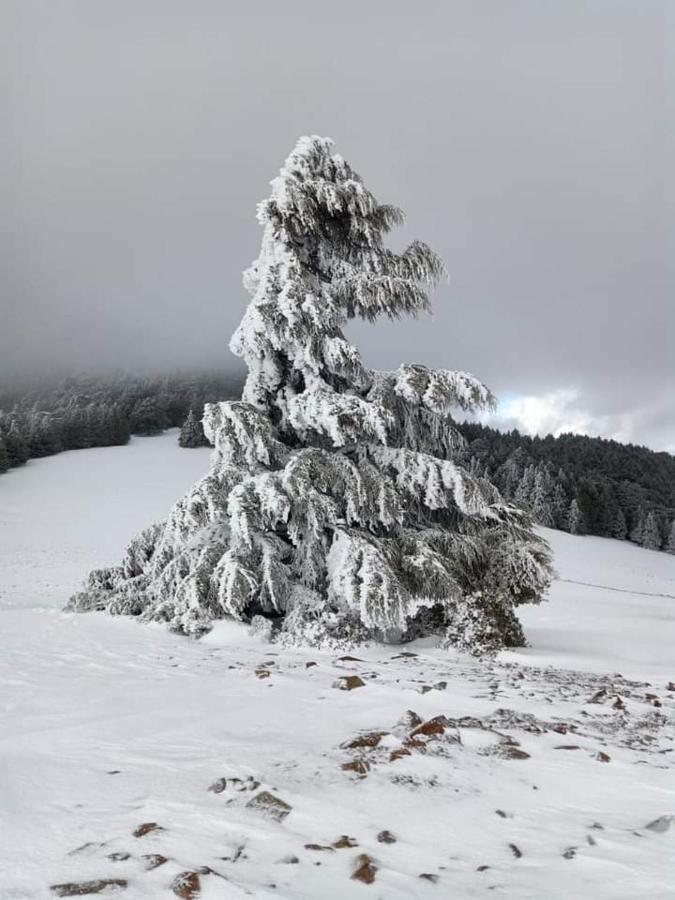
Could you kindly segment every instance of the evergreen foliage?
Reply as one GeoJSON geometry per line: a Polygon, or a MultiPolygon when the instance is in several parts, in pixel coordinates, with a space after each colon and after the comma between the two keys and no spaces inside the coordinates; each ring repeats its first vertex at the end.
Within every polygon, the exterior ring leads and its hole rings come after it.
{"type": "Polygon", "coordinates": [[[539,524],[581,534],[590,534],[631,541],[641,546],[649,545],[651,549],[665,548],[662,536],[669,533],[675,518],[675,456],[599,438],[568,434],[557,437],[530,437],[515,431],[503,433],[481,425],[466,422],[457,425],[467,443],[464,459],[470,467],[479,466],[482,473],[493,481],[505,498],[513,500],[532,512],[533,517],[539,524]],[[645,527],[650,512],[653,520],[645,539],[645,527]]]}
{"type": "Polygon", "coordinates": [[[440,259],[425,245],[416,241],[398,255],[385,247],[385,235],[404,220],[401,210],[379,203],[327,139],[303,137],[272,184],[272,195],[257,208],[263,235],[260,255],[243,277],[251,300],[231,343],[231,349],[249,368],[241,401],[206,405],[203,423],[207,437],[215,446],[210,472],[175,506],[166,523],[150,527],[133,541],[121,566],[91,573],[85,590],[71,600],[72,609],[100,609],[168,622],[178,632],[200,635],[214,619],[227,616],[248,622],[260,615],[272,621],[278,638],[315,644],[378,638],[398,642],[423,634],[437,634],[441,641],[481,653],[524,643],[515,607],[542,599],[550,578],[549,547],[533,532],[528,513],[505,502],[493,485],[463,464],[464,442],[450,415],[450,409],[477,410],[493,404],[491,392],[469,374],[405,364],[393,372],[370,371],[342,330],[350,319],[396,318],[429,308],[428,291],[444,272],[440,259]]]}
{"type": "Polygon", "coordinates": [[[187,417],[182,426],[179,436],[179,445],[184,448],[195,448],[210,445],[205,434],[201,420],[196,417],[193,410],[191,408],[187,417]]]}

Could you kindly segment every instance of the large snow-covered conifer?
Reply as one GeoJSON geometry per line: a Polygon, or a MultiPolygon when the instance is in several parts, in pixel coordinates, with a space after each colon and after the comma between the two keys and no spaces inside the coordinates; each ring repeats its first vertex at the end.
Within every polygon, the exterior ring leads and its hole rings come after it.
{"type": "Polygon", "coordinates": [[[301,138],[272,185],[272,195],[257,208],[263,231],[261,253],[243,278],[252,299],[229,346],[247,364],[249,372],[241,401],[207,404],[203,421],[206,434],[215,447],[209,473],[174,507],[167,522],[151,526],[132,542],[121,566],[92,572],[84,591],[72,599],[70,608],[103,610],[166,622],[176,631],[198,635],[208,630],[213,619],[267,617],[279,638],[322,643],[379,638],[398,641],[433,632],[443,641],[479,652],[524,642],[514,607],[541,599],[550,577],[549,547],[534,534],[528,514],[507,504],[489,482],[469,474],[459,463],[463,442],[450,417],[451,409],[473,410],[492,405],[493,397],[484,385],[466,373],[405,364],[393,372],[371,371],[342,331],[350,319],[396,318],[429,309],[428,290],[445,273],[441,261],[424,243],[414,242],[400,255],[385,248],[385,234],[404,220],[401,210],[378,202],[327,138],[301,138]]]}

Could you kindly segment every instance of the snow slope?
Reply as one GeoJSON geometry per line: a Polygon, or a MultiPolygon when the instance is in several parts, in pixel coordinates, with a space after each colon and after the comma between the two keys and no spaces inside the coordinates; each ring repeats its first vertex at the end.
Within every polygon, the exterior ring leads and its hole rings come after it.
{"type": "Polygon", "coordinates": [[[205,470],[207,451],[178,449],[175,434],[133,440],[130,447],[71,452],[31,463],[0,477],[0,899],[49,897],[49,885],[104,877],[127,881],[121,898],[169,898],[176,873],[205,866],[211,871],[199,875],[203,898],[379,898],[632,898],[675,898],[675,823],[661,832],[644,828],[650,821],[675,813],[674,740],[675,692],[666,690],[675,673],[675,559],[616,542],[549,532],[561,580],[553,586],[551,602],[524,614],[530,647],[491,663],[479,663],[427,646],[358,648],[352,661],[337,653],[290,650],[263,644],[240,626],[222,623],[200,643],[173,636],[162,628],[94,614],[66,615],[59,609],[90,567],[116,561],[131,535],[157,517],[205,470]],[[265,789],[293,807],[281,823],[245,805],[265,789]],[[363,852],[378,869],[370,886],[350,878],[363,852]],[[446,716],[414,736],[410,724],[397,725],[408,709],[424,720],[446,716]],[[347,692],[332,687],[339,676],[358,674],[365,686],[347,692]],[[144,822],[161,825],[140,838],[132,834],[144,822]],[[150,854],[162,854],[168,862],[148,871],[150,854]],[[397,838],[394,844],[377,840],[385,828],[397,838]],[[330,846],[346,834],[356,846],[330,846]]]}

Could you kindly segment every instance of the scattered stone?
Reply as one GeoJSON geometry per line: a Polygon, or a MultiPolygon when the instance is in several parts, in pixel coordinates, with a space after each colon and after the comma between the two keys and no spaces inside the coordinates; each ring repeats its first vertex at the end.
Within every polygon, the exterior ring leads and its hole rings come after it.
{"type": "Polygon", "coordinates": [[[381,843],[389,844],[393,844],[397,842],[397,839],[394,834],[390,831],[385,829],[379,832],[377,836],[377,841],[381,843]]]}
{"type": "Polygon", "coordinates": [[[361,881],[366,884],[371,884],[374,882],[377,868],[369,855],[365,854],[360,854],[356,861],[356,867],[351,877],[352,879],[361,881]]]}
{"type": "Polygon", "coordinates": [[[375,731],[361,734],[356,738],[340,746],[344,749],[374,748],[378,746],[382,738],[383,737],[389,734],[389,732],[383,731],[375,731]]]}
{"type": "Polygon", "coordinates": [[[334,852],[334,846],[315,844],[317,843],[310,843],[304,845],[304,849],[312,851],[327,851],[334,852]]]}
{"type": "Polygon", "coordinates": [[[336,849],[341,849],[352,848],[358,846],[358,842],[353,838],[347,835],[342,835],[331,845],[336,849]]]}
{"type": "Polygon", "coordinates": [[[418,656],[416,653],[408,651],[404,651],[392,657],[392,659],[410,658],[414,658],[418,656]]]}
{"type": "Polygon", "coordinates": [[[279,864],[299,864],[299,859],[295,854],[290,854],[278,860],[279,864]]]}
{"type": "Polygon", "coordinates": [[[505,819],[509,817],[507,813],[504,810],[500,809],[496,809],[495,812],[500,817],[505,819]]]}
{"type": "Polygon", "coordinates": [[[106,773],[109,775],[114,775],[121,774],[121,770],[111,770],[106,773]]]}
{"type": "Polygon", "coordinates": [[[427,736],[436,736],[444,733],[449,723],[448,719],[444,715],[439,715],[423,723],[415,728],[411,733],[411,737],[414,738],[422,735],[427,736]]]}
{"type": "Polygon", "coordinates": [[[552,730],[555,732],[563,735],[568,733],[569,727],[566,723],[557,723],[552,726],[552,730]]]}
{"type": "Polygon", "coordinates": [[[354,772],[361,777],[365,777],[370,769],[369,761],[360,759],[341,764],[341,770],[349,772],[354,772]]]}
{"type": "Polygon", "coordinates": [[[587,841],[590,846],[595,846],[597,843],[595,839],[591,834],[587,835],[587,841]]]}
{"type": "Polygon", "coordinates": [[[486,871],[490,869],[489,865],[482,864],[484,865],[479,865],[475,871],[482,872],[486,871]]]}
{"type": "Polygon", "coordinates": [[[599,830],[604,830],[604,826],[598,822],[594,822],[591,826],[592,829],[599,830]]]}
{"type": "Polygon", "coordinates": [[[126,879],[97,879],[84,882],[74,883],[65,883],[51,886],[49,889],[59,897],[69,897],[82,896],[102,893],[110,888],[116,890],[125,890],[129,884],[126,879]]]}
{"type": "Polygon", "coordinates": [[[346,656],[339,657],[337,661],[340,662],[363,662],[363,660],[359,658],[349,655],[344,655],[346,656]]]}
{"type": "Polygon", "coordinates": [[[102,842],[86,842],[85,844],[81,845],[68,853],[69,856],[74,855],[84,854],[88,852],[91,852],[106,845],[102,842]]]}
{"type": "Polygon", "coordinates": [[[498,755],[504,759],[517,760],[530,759],[530,754],[518,747],[511,744],[506,744],[499,747],[498,755]]]}
{"type": "Polygon", "coordinates": [[[292,808],[291,806],[267,791],[262,791],[246,803],[246,807],[262,813],[280,822],[287,817],[292,808]]]}
{"type": "Polygon", "coordinates": [[[421,685],[421,686],[417,688],[418,692],[422,694],[424,694],[431,691],[432,687],[428,685],[421,685]]]}
{"type": "Polygon", "coordinates": [[[221,793],[226,790],[227,785],[227,781],[225,777],[221,777],[211,784],[207,790],[217,794],[221,793]]]}
{"type": "Polygon", "coordinates": [[[166,830],[155,822],[148,822],[140,825],[133,831],[133,836],[139,838],[143,837],[150,833],[163,831],[166,830]]]}
{"type": "Polygon", "coordinates": [[[146,870],[152,870],[161,866],[168,862],[168,858],[161,854],[149,854],[142,857],[146,862],[145,866],[146,870]]]}
{"type": "Polygon", "coordinates": [[[357,675],[352,675],[348,676],[343,676],[339,678],[333,683],[333,687],[342,690],[349,691],[365,686],[365,682],[357,675]]]}
{"type": "Polygon", "coordinates": [[[423,723],[423,719],[415,712],[411,710],[407,710],[396,725],[408,731],[409,731],[419,726],[423,723]]]}
{"type": "Polygon", "coordinates": [[[114,852],[108,855],[108,859],[115,862],[120,861],[125,861],[129,859],[131,855],[127,852],[121,851],[117,851],[119,852],[114,852]]]}
{"type": "Polygon", "coordinates": [[[390,752],[389,761],[391,762],[395,761],[406,756],[411,756],[411,751],[405,747],[401,747],[390,752]]]}
{"type": "Polygon", "coordinates": [[[195,871],[186,871],[176,875],[171,884],[171,891],[182,900],[194,900],[199,896],[201,889],[201,884],[199,874],[195,871]]]}
{"type": "Polygon", "coordinates": [[[615,701],[612,705],[612,708],[616,710],[625,710],[626,708],[625,703],[621,697],[617,695],[615,701]]]}
{"type": "Polygon", "coordinates": [[[602,703],[607,696],[607,688],[602,688],[596,692],[587,702],[594,704],[602,703]]]}
{"type": "Polygon", "coordinates": [[[509,847],[513,854],[515,858],[519,859],[523,857],[523,853],[515,843],[509,843],[509,847]]]}
{"type": "Polygon", "coordinates": [[[438,882],[439,878],[438,874],[425,873],[421,873],[418,877],[422,879],[426,880],[434,884],[438,882]]]}
{"type": "Polygon", "coordinates": [[[603,751],[599,751],[594,758],[597,760],[606,763],[610,762],[611,757],[607,753],[603,751]]]}
{"type": "Polygon", "coordinates": [[[675,692],[675,682],[671,681],[669,681],[666,687],[666,690],[670,692],[675,692]]]}
{"type": "Polygon", "coordinates": [[[265,679],[270,677],[271,673],[268,668],[259,668],[255,670],[255,674],[258,679],[265,679]]]}
{"type": "Polygon", "coordinates": [[[652,821],[645,826],[646,829],[658,833],[665,833],[675,821],[675,816],[671,815],[664,815],[652,821]]]}
{"type": "Polygon", "coordinates": [[[444,690],[447,688],[447,684],[449,684],[445,681],[439,681],[432,686],[436,690],[444,690]]]}
{"type": "Polygon", "coordinates": [[[568,847],[562,852],[562,857],[566,859],[571,859],[576,856],[577,848],[575,847],[568,847]]]}
{"type": "Polygon", "coordinates": [[[579,745],[559,745],[552,748],[555,750],[566,750],[571,751],[578,750],[580,749],[579,745]]]}
{"type": "Polygon", "coordinates": [[[318,664],[314,661],[308,661],[307,663],[306,661],[305,667],[308,669],[312,667],[316,667],[318,664]]]}

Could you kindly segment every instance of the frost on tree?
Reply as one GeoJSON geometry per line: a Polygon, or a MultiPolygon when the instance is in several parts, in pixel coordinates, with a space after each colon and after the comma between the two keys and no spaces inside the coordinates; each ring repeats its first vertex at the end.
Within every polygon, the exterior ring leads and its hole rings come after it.
{"type": "Polygon", "coordinates": [[[206,404],[204,430],[214,449],[209,473],[178,502],[165,523],[149,527],[131,543],[121,566],[92,572],[84,591],[72,598],[70,608],[132,615],[165,623],[178,632],[201,635],[214,619],[229,617],[246,622],[262,616],[277,639],[327,644],[376,638],[401,642],[427,633],[476,653],[524,643],[514,607],[541,600],[551,575],[548,546],[534,534],[528,514],[507,504],[487,480],[471,475],[461,464],[463,440],[451,420],[451,409],[474,410],[493,405],[491,392],[470,374],[407,364],[392,372],[371,371],[342,331],[349,320],[414,315],[429,308],[428,291],[444,273],[443,263],[424,243],[414,242],[399,255],[385,248],[384,236],[404,219],[400,209],[379,203],[327,138],[301,138],[257,212],[263,231],[261,254],[243,276],[251,300],[229,346],[249,366],[242,401],[206,404]]]}

